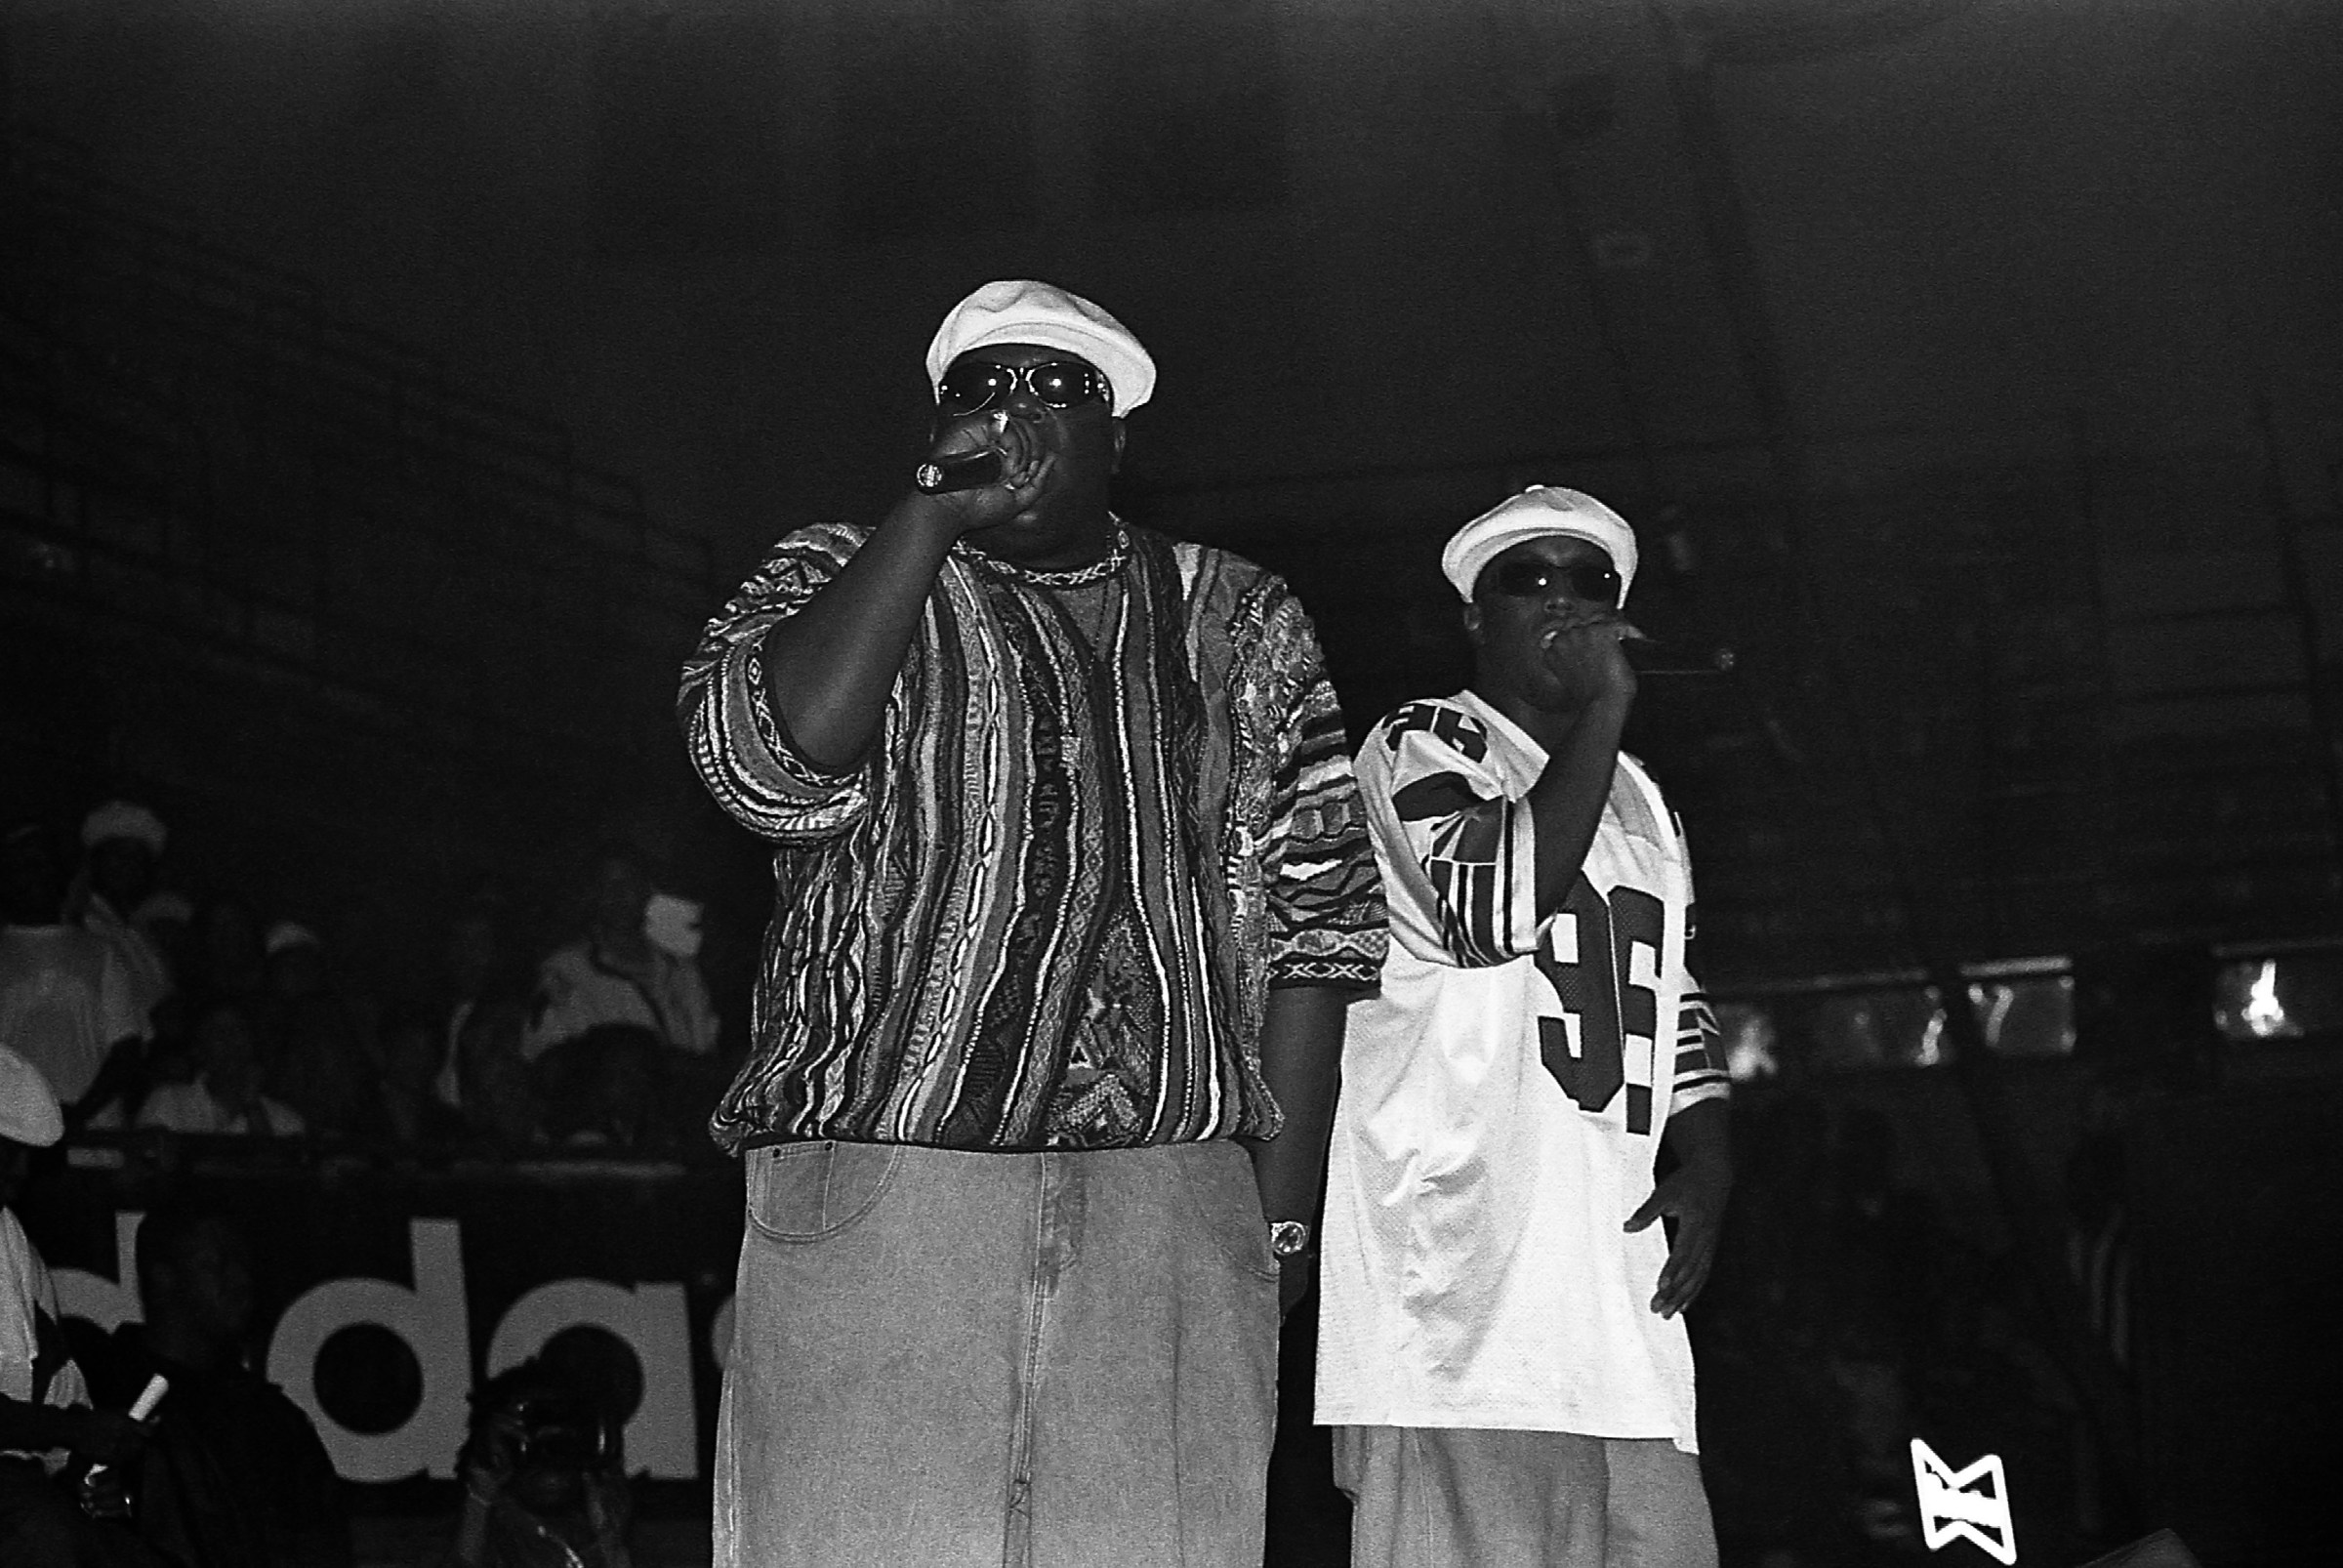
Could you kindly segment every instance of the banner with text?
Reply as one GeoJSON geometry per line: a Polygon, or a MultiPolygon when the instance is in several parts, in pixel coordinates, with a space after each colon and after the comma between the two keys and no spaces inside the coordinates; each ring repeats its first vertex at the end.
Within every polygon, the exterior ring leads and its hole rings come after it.
{"type": "Polygon", "coordinates": [[[473,1383],[530,1356],[554,1335],[578,1326],[603,1331],[633,1353],[643,1392],[624,1431],[630,1469],[652,1480],[695,1481],[707,1474],[740,1235],[741,1196],[737,1166],[575,1159],[430,1166],[337,1156],[318,1158],[250,1145],[188,1157],[186,1147],[77,1146],[45,1163],[17,1208],[56,1278],[62,1313],[103,1332],[140,1317],[134,1244],[142,1215],[165,1194],[226,1213],[252,1241],[258,1304],[256,1343],[268,1377],[310,1415],[345,1479],[378,1485],[454,1476],[473,1383]]]}

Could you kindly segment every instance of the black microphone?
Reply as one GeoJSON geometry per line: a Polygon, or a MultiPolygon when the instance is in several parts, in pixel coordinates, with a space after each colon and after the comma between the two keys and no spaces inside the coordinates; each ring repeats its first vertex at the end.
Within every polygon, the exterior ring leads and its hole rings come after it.
{"type": "Polygon", "coordinates": [[[984,448],[975,451],[942,458],[931,458],[919,465],[914,474],[914,485],[924,493],[934,494],[980,488],[996,483],[1004,474],[1005,458],[998,449],[984,448]]]}
{"type": "Polygon", "coordinates": [[[1630,665],[1639,675],[1718,677],[1733,674],[1738,662],[1734,649],[1722,646],[1706,649],[1689,648],[1638,635],[1631,635],[1621,640],[1621,645],[1630,665]]]}

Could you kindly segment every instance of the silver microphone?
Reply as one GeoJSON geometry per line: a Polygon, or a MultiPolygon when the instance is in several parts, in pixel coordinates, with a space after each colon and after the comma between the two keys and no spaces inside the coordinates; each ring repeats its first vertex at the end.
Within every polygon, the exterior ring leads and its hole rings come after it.
{"type": "Polygon", "coordinates": [[[1005,458],[998,449],[986,448],[944,458],[931,458],[920,464],[914,474],[915,487],[925,493],[935,494],[986,487],[999,481],[1005,470],[1005,458]]]}

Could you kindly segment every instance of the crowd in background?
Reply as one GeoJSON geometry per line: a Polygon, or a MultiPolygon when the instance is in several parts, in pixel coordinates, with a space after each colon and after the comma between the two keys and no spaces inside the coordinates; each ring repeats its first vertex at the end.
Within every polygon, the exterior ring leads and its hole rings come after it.
{"type": "MultiPolygon", "coordinates": [[[[254,1240],[226,1210],[167,1198],[144,1215],[136,1241],[141,1316],[106,1333],[77,1321],[53,1358],[45,1345],[34,1402],[50,1409],[45,1451],[0,1451],[0,1559],[14,1568],[350,1568],[357,1559],[348,1494],[309,1416],[255,1368],[248,1354],[256,1308],[254,1240]],[[150,1385],[161,1393],[150,1406],[137,1401],[150,1385]]],[[[456,1461],[463,1495],[438,1549],[424,1556],[448,1568],[627,1568],[634,1504],[622,1440],[625,1418],[641,1396],[641,1369],[603,1330],[577,1326],[553,1335],[537,1353],[474,1388],[467,1437],[456,1461]]],[[[0,1160],[0,1214],[15,1197],[27,1166],[0,1160]]],[[[30,1304],[36,1301],[0,1300],[0,1317],[30,1304]]],[[[0,1152],[19,1146],[0,1128],[0,1152]]]]}
{"type": "Polygon", "coordinates": [[[0,850],[0,1036],[47,1075],[75,1133],[288,1138],[385,1150],[498,1156],[576,1150],[695,1158],[713,1154],[703,1125],[728,1070],[698,955],[698,905],[654,887],[643,852],[615,843],[590,855],[564,938],[541,953],[518,951],[512,912],[493,887],[479,887],[447,909],[432,939],[434,969],[377,994],[310,924],[267,916],[231,888],[190,897],[164,879],[169,829],[151,808],[119,799],[94,806],[81,821],[77,845],[38,820],[11,825],[0,850]]]}
{"type": "MultiPolygon", "coordinates": [[[[2102,1436],[2052,1342],[2047,1304],[2014,1245],[1984,1240],[1918,1181],[1892,1119],[1874,1109],[1794,1090],[1746,1097],[1738,1108],[1736,1199],[1710,1284],[1693,1318],[1701,1371],[1704,1467],[1719,1529],[1746,1563],[1808,1567],[1925,1560],[1913,1514],[1911,1439],[1919,1435],[1948,1456],[2000,1455],[2006,1465],[2018,1537],[2044,1562],[2076,1562],[2107,1547],[2119,1512],[2102,1436]]],[[[2091,1137],[2068,1171],[2079,1253],[2086,1254],[2119,1221],[2104,1169],[2111,1144],[2091,1137]]],[[[2126,1362],[2119,1304],[2098,1296],[2091,1315],[2115,1366],[2126,1362]]],[[[2081,1288],[2086,1257],[2072,1259],[2081,1288]]]]}
{"type": "MultiPolygon", "coordinates": [[[[89,810],[75,840],[38,822],[9,828],[0,851],[0,1037],[42,1069],[82,1135],[305,1139],[358,1148],[508,1158],[565,1151],[715,1158],[704,1121],[731,1067],[699,966],[695,906],[657,890],[642,851],[611,845],[585,856],[565,939],[524,950],[510,907],[486,887],[448,906],[435,933],[436,971],[386,996],[352,985],[321,933],[299,921],[267,918],[231,891],[191,897],[167,886],[167,828],[149,808],[115,800],[89,810]]],[[[1912,1182],[1888,1119],[1785,1087],[1745,1100],[1737,1136],[1743,1175],[1713,1284],[1697,1315],[1708,1480],[1719,1526],[1743,1562],[1885,1562],[1911,1556],[1907,1436],[1927,1430],[1960,1453],[1999,1451],[2028,1481],[2035,1541],[2086,1545],[2108,1505],[2090,1424],[2025,1307],[2030,1294],[2011,1256],[1987,1256],[1912,1182]]],[[[483,1387],[463,1466],[468,1497],[451,1540],[474,1561],[509,1560],[493,1543],[542,1541],[529,1499],[564,1515],[574,1547],[600,1541],[605,1561],[622,1561],[626,1500],[610,1425],[632,1403],[543,1358],[483,1387]]],[[[177,1356],[225,1423],[252,1428],[229,1443],[162,1451],[188,1475],[200,1454],[280,1444],[279,1475],[320,1463],[271,1388],[227,1356],[207,1357],[199,1319],[234,1319],[242,1242],[223,1217],[167,1211],[139,1240],[148,1326],[125,1328],[90,1371],[101,1405],[125,1405],[156,1355],[177,1356]]],[[[2120,1175],[2106,1137],[2086,1141],[2068,1170],[2077,1279],[2120,1362],[2123,1293],[2100,1278],[2120,1264],[2120,1175]]],[[[227,1507],[240,1481],[199,1475],[209,1506],[227,1507]]],[[[347,1531],[342,1522],[271,1515],[270,1529],[347,1531]]],[[[290,1493],[281,1485],[235,1506],[282,1513],[290,1493]]]]}

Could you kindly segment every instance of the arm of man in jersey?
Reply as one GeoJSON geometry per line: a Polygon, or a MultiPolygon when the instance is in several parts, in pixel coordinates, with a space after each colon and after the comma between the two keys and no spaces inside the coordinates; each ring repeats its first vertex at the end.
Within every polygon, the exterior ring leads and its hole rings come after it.
{"type": "MultiPolygon", "coordinates": [[[[1625,1232],[1637,1232],[1664,1217],[1675,1222],[1669,1251],[1651,1302],[1652,1311],[1670,1318],[1688,1306],[1705,1285],[1713,1259],[1732,1176],[1724,1099],[1728,1086],[1715,1050],[1716,1025],[1687,968],[1679,961],[1672,988],[1681,996],[1670,1095],[1662,1142],[1675,1166],[1624,1223],[1625,1232]]],[[[1537,856],[1538,909],[1542,921],[1562,911],[1583,881],[1582,868],[1600,827],[1620,763],[1620,742],[1636,682],[1600,623],[1553,639],[1545,649],[1549,661],[1583,677],[1589,694],[1529,795],[1541,841],[1537,856]]],[[[1680,833],[1669,832],[1687,888],[1686,946],[1690,940],[1690,871],[1680,833]]]]}
{"type": "Polygon", "coordinates": [[[1683,976],[1670,1111],[1662,1139],[1676,1166],[1626,1222],[1624,1229],[1634,1232],[1665,1217],[1675,1223],[1668,1259],[1661,1274],[1651,1307],[1663,1316],[1672,1316],[1690,1306],[1704,1289],[1712,1265],[1733,1178],[1728,1117],[1729,1076],[1722,1058],[1719,1031],[1710,1008],[1688,970],[1683,976]]]}
{"type": "MultiPolygon", "coordinates": [[[[1385,726],[1394,805],[1415,858],[1437,895],[1445,955],[1461,965],[1492,965],[1535,952],[1545,968],[1548,925],[1559,916],[1596,916],[1582,877],[1619,764],[1619,742],[1633,686],[1598,683],[1519,801],[1505,799],[1501,770],[1494,773],[1488,726],[1445,704],[1403,708],[1385,726]]],[[[1664,1217],[1675,1222],[1675,1234],[1650,1306],[1671,1317],[1698,1297],[1711,1266],[1732,1179],[1724,1100],[1728,1083],[1718,1059],[1714,1019],[1688,972],[1678,967],[1681,997],[1668,1117],[1662,1138],[1675,1167],[1624,1224],[1633,1232],[1664,1217]]],[[[1584,966],[1553,964],[1549,975],[1563,1009],[1577,1011],[1584,966]]],[[[1550,651],[1558,663],[1584,664],[1597,632],[1550,651]]]]}

